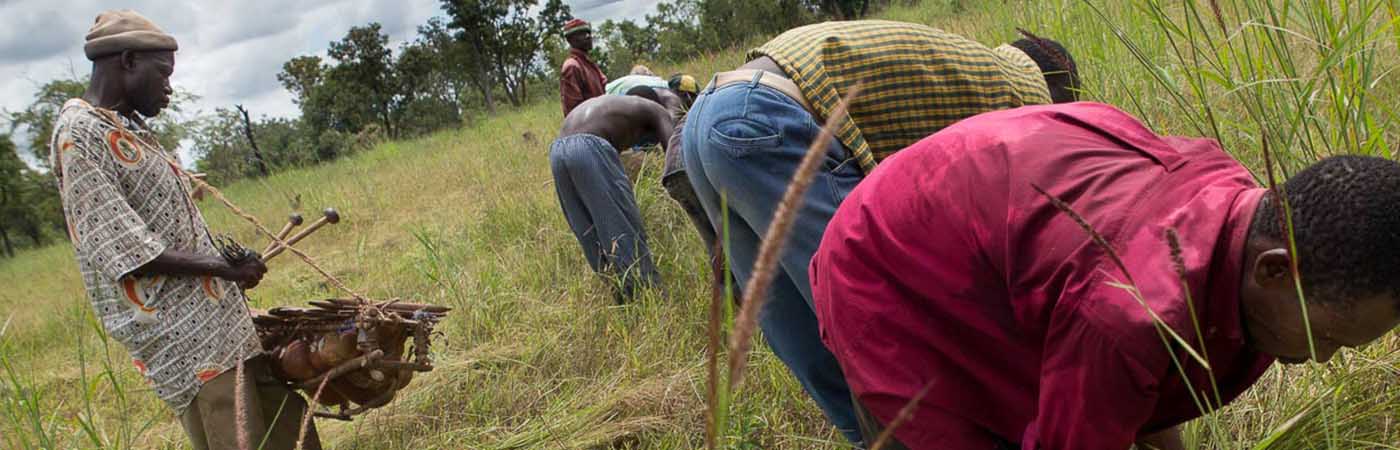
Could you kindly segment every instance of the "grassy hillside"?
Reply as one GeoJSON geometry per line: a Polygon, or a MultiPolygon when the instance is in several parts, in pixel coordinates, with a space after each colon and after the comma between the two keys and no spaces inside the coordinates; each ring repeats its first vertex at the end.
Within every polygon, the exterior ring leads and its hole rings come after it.
{"type": "MultiPolygon", "coordinates": [[[[329,447],[374,449],[695,448],[703,445],[707,292],[704,251],[678,207],[666,198],[657,181],[661,155],[646,155],[636,191],[670,299],[650,296],[628,306],[614,306],[608,289],[588,268],[558,208],[545,155],[561,116],[556,102],[547,101],[422,139],[387,143],[343,161],[226,186],[230,198],[271,226],[279,225],[295,197],[309,214],[329,205],[340,208],[344,222],[311,238],[302,248],[347,282],[375,298],[397,297],[455,307],[436,349],[437,370],[417,378],[395,403],[352,423],[319,422],[329,447]]],[[[1261,170],[1261,136],[1269,136],[1277,156],[1292,164],[1329,152],[1358,151],[1389,155],[1395,133],[1396,84],[1384,79],[1397,59],[1387,0],[1347,3],[1367,31],[1353,40],[1340,32],[1346,25],[1319,23],[1303,2],[1282,14],[1302,44],[1284,49],[1300,54],[1289,77],[1282,63],[1257,52],[1255,61],[1230,52],[1215,76],[1199,71],[1230,44],[1249,45],[1247,32],[1219,42],[1189,42],[1182,38],[1220,30],[1189,30],[1173,39],[1169,32],[1200,13],[1174,6],[1157,15],[1149,7],[1113,2],[1101,16],[1082,1],[966,1],[931,0],[881,13],[886,18],[927,23],[994,44],[1014,39],[1017,25],[1066,43],[1082,68],[1089,97],[1137,112],[1161,132],[1219,136],[1240,159],[1261,170]],[[1251,79],[1319,79],[1316,91],[1297,90],[1298,83],[1247,82],[1251,79]],[[1372,55],[1364,61],[1319,57],[1329,51],[1372,55]],[[1131,39],[1147,66],[1114,33],[1131,39]],[[1320,35],[1334,36],[1334,41],[1305,40],[1320,35]],[[1299,95],[1311,103],[1291,103],[1299,95]]],[[[104,340],[90,313],[69,245],[30,250],[0,266],[0,374],[0,443],[6,448],[183,448],[178,421],[148,392],[120,346],[104,340]]],[[[1331,364],[1273,369],[1262,383],[1226,410],[1187,429],[1190,442],[1208,448],[1359,448],[1397,448],[1400,438],[1400,340],[1393,336],[1360,351],[1346,351],[1331,364]]],[[[743,389],[734,395],[727,443],[735,448],[842,448],[841,441],[766,347],[758,345],[743,389]]],[[[288,305],[337,294],[292,256],[275,261],[265,282],[249,294],[257,307],[288,305]]],[[[742,50],[705,55],[658,73],[682,70],[703,78],[743,63],[742,50]]],[[[201,205],[213,228],[261,247],[249,226],[209,200],[201,205]]],[[[1243,17],[1268,18],[1224,1],[1229,28],[1238,29],[1243,17]]]]}

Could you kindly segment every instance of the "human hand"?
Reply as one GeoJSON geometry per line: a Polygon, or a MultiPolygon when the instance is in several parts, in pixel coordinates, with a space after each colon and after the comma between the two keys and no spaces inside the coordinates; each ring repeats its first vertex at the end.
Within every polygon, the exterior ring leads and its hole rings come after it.
{"type": "Polygon", "coordinates": [[[267,271],[267,267],[263,263],[260,258],[253,257],[234,262],[229,262],[227,268],[221,278],[238,283],[241,288],[245,289],[251,289],[257,286],[267,271]]]}

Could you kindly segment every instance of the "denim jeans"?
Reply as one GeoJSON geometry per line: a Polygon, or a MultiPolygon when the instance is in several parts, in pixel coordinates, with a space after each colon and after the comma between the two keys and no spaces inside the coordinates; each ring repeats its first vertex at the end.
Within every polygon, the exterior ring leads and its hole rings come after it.
{"type": "Polygon", "coordinates": [[[630,183],[622,167],[618,153],[609,142],[597,136],[586,134],[576,134],[559,138],[552,144],[549,157],[555,186],[565,217],[583,250],[585,258],[595,272],[619,276],[621,300],[630,299],[641,286],[659,286],[659,275],[655,267],[648,247],[641,217],[630,183]]]}
{"type": "MultiPolygon", "coordinates": [[[[799,103],[776,90],[754,81],[731,84],[719,89],[707,88],[697,99],[687,117],[682,136],[686,172],[707,215],[718,230],[728,223],[727,247],[732,263],[731,271],[741,287],[750,279],[760,243],[787,187],[806,152],[820,132],[820,126],[799,103]],[[725,197],[729,209],[720,211],[721,196],[725,197]]],[[[824,162],[806,195],[779,261],[779,267],[759,322],[768,344],[835,425],[852,443],[861,441],[849,391],[837,361],[820,340],[807,269],[827,225],[841,201],[862,178],[857,163],[847,156],[847,150],[834,138],[826,143],[824,162]]]]}

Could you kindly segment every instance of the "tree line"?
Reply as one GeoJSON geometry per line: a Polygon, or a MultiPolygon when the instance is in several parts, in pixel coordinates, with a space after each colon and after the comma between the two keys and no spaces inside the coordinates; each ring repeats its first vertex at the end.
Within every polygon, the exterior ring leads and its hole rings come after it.
{"type": "MultiPolygon", "coordinates": [[[[295,118],[261,117],[239,105],[224,105],[202,115],[181,113],[197,97],[178,90],[169,110],[151,123],[169,150],[188,144],[198,169],[215,185],[333,160],[385,140],[414,137],[470,122],[471,118],[557,96],[557,70],[569,51],[559,32],[573,12],[562,0],[441,0],[442,14],[417,27],[415,38],[394,48],[378,22],[351,27],[340,40],[328,43],[325,55],[300,55],[285,62],[275,77],[291,95],[301,114],[295,118]]],[[[609,20],[595,26],[595,59],[611,79],[625,75],[635,63],[678,63],[700,53],[729,48],[756,36],[769,35],[818,20],[859,18],[892,0],[666,0],[642,20],[609,20]]],[[[81,96],[87,85],[86,77],[69,77],[45,82],[26,109],[2,114],[9,123],[9,133],[0,135],[0,255],[11,255],[16,247],[36,246],[67,237],[56,187],[47,172],[49,144],[54,119],[65,100],[81,96]],[[18,155],[12,138],[25,129],[23,142],[40,167],[31,168],[18,155]]]]}

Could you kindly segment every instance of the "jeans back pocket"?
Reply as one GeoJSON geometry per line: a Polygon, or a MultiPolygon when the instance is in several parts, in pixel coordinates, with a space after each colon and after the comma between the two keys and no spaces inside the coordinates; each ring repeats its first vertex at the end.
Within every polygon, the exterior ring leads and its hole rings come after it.
{"type": "Polygon", "coordinates": [[[781,135],[770,126],[747,118],[733,118],[719,121],[711,128],[708,139],[711,144],[718,146],[733,157],[742,157],[758,149],[776,148],[781,142],[781,135]]]}

